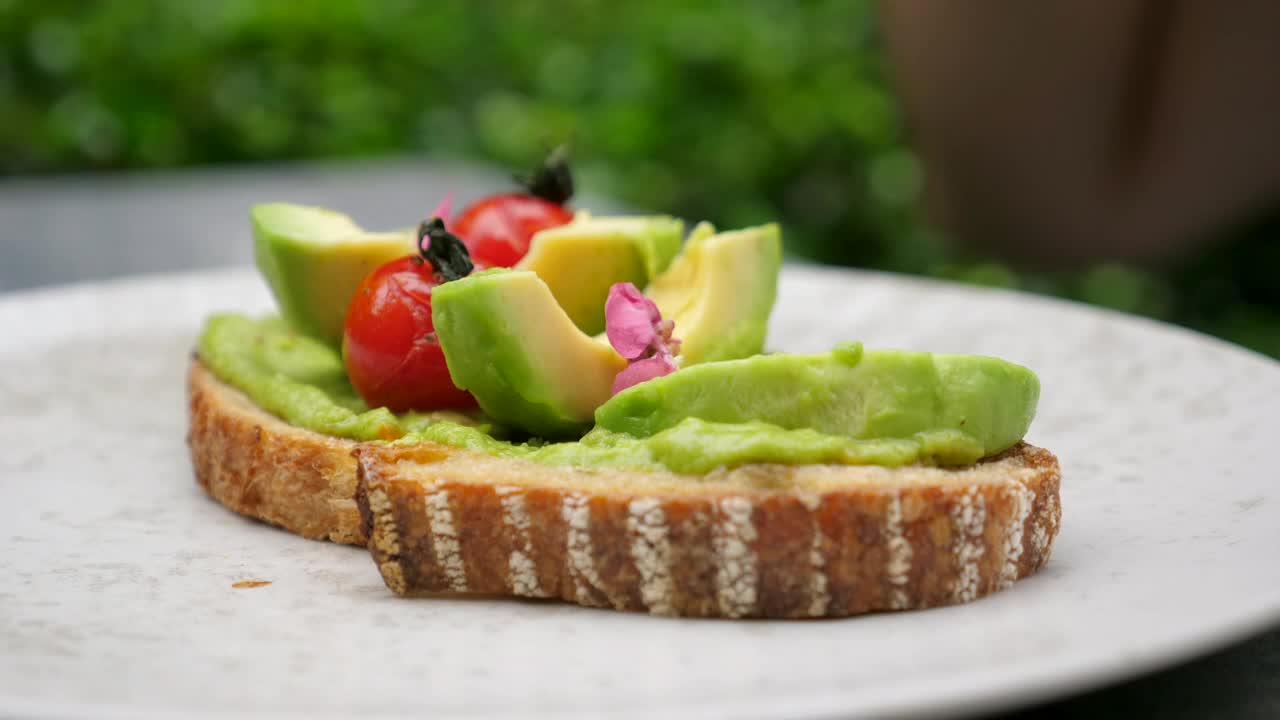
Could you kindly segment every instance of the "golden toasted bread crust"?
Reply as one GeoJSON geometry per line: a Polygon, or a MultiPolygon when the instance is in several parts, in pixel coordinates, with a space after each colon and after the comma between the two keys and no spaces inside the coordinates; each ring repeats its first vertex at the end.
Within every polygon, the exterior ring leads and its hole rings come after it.
{"type": "Polygon", "coordinates": [[[359,483],[357,496],[371,550],[387,585],[398,594],[453,593],[498,594],[560,599],[585,605],[681,616],[794,618],[847,616],[872,611],[930,607],[968,601],[1006,587],[1045,564],[1060,522],[1058,461],[1050,452],[1025,444],[965,469],[756,465],[672,483],[655,473],[615,472],[606,480],[588,469],[534,467],[537,463],[464,457],[466,453],[435,445],[404,447],[368,444],[357,448],[359,483]],[[495,461],[507,469],[500,475],[492,474],[495,461]]]}
{"type": "Polygon", "coordinates": [[[871,611],[930,607],[975,599],[1032,574],[1047,561],[1060,522],[1058,461],[1049,451],[1024,444],[968,468],[750,465],[697,477],[663,473],[558,467],[485,455],[429,443],[407,446],[352,442],[293,427],[269,414],[193,360],[189,374],[190,444],[196,479],[209,494],[227,507],[310,538],[368,546],[388,587],[400,594],[471,593],[560,599],[585,605],[672,615],[722,617],[839,617],[871,611]]]}
{"type": "Polygon", "coordinates": [[[366,541],[355,504],[356,470],[352,452],[357,443],[294,427],[259,408],[247,396],[216,378],[198,359],[193,359],[187,376],[190,424],[188,440],[196,479],[209,495],[233,511],[277,525],[309,539],[328,539],[338,543],[364,545],[366,541]]]}

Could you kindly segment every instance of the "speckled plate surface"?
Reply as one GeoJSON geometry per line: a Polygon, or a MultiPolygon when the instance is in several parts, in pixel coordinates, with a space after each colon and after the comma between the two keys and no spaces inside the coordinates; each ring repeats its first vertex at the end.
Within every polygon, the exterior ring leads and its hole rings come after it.
{"type": "Polygon", "coordinates": [[[234,515],[206,498],[192,482],[184,441],[183,372],[201,317],[217,309],[268,309],[267,293],[251,271],[161,277],[0,297],[0,542],[0,715],[42,717],[301,716],[546,717],[557,716],[806,718],[875,715],[961,715],[1059,695],[1166,665],[1280,621],[1280,467],[1275,459],[1280,428],[1280,364],[1175,328],[1054,301],[872,274],[789,268],[785,274],[770,345],[781,350],[818,351],[847,338],[869,345],[1001,355],[1034,368],[1043,380],[1042,406],[1028,440],[1054,450],[1063,461],[1063,530],[1048,568],[1010,590],[962,607],[830,621],[786,622],[685,621],[510,600],[404,600],[390,595],[364,551],[300,539],[234,515]],[[267,586],[236,588],[245,580],[270,580],[267,586]]]}

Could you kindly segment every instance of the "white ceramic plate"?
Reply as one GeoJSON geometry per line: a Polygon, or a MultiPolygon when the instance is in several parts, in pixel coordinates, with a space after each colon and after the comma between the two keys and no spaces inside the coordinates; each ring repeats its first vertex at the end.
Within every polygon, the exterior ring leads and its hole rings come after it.
{"type": "Polygon", "coordinates": [[[798,718],[888,714],[957,715],[1055,696],[1160,667],[1280,621],[1280,476],[1275,458],[1280,424],[1280,364],[1189,332],[1084,307],[1025,296],[872,274],[790,268],[785,274],[770,345],[777,349],[816,351],[849,338],[869,345],[994,354],[1028,365],[1041,375],[1044,399],[1028,440],[1054,450],[1063,461],[1063,530],[1048,568],[1011,589],[966,606],[832,621],[749,622],[672,620],[561,605],[499,600],[404,600],[390,595],[364,551],[301,539],[236,516],[204,497],[193,482],[186,453],[183,374],[202,316],[218,309],[266,310],[269,306],[261,281],[249,271],[171,276],[0,297],[0,714],[40,717],[176,716],[361,717],[689,717],[798,718]],[[233,582],[266,579],[271,585],[237,590],[233,582]]]}

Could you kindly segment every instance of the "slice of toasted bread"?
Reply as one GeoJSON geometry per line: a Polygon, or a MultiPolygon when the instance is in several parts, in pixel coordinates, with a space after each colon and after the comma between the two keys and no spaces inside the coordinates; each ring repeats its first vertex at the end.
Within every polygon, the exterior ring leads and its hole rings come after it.
{"type": "Polygon", "coordinates": [[[189,375],[191,426],[189,440],[197,480],[211,496],[230,508],[309,538],[368,545],[388,586],[398,594],[474,593],[562,599],[586,605],[685,616],[836,617],[877,610],[919,608],[970,600],[1011,584],[1044,565],[1059,527],[1059,466],[1051,452],[1024,444],[967,468],[750,465],[700,476],[553,466],[428,444],[405,446],[350,442],[294,427],[267,413],[194,360],[189,375]]]}
{"type": "Polygon", "coordinates": [[[743,617],[837,617],[878,610],[920,608],[967,601],[1005,587],[1043,566],[1059,527],[1059,466],[1051,452],[1024,444],[967,468],[750,465],[694,477],[671,473],[556,467],[529,461],[496,458],[432,444],[414,446],[362,445],[356,450],[359,479],[357,498],[372,552],[387,585],[398,594],[449,592],[556,598],[587,605],[668,615],[743,617]]]}
{"type": "Polygon", "coordinates": [[[243,393],[219,380],[197,359],[193,359],[188,373],[189,427],[188,440],[196,479],[209,495],[234,511],[274,524],[309,539],[327,539],[340,543],[364,546],[366,541],[354,500],[356,487],[355,442],[295,427],[264,411],[243,393]]]}

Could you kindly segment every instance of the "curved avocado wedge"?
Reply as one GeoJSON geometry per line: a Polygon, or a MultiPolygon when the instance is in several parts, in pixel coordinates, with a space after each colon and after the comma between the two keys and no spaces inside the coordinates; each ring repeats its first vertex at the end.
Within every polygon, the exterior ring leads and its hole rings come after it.
{"type": "Polygon", "coordinates": [[[747,357],[762,352],[769,318],[776,298],[777,279],[782,259],[781,232],[775,223],[717,234],[709,223],[700,223],[692,232],[682,251],[665,271],[651,282],[643,293],[654,301],[664,317],[675,321],[674,335],[682,341],[680,355],[683,366],[706,362],[747,357]]]}
{"type": "Polygon", "coordinates": [[[695,366],[636,385],[616,395],[595,412],[598,427],[639,437],[650,437],[693,417],[706,422],[733,424],[761,422],[786,429],[809,428],[828,435],[854,439],[904,439],[916,442],[918,456],[942,464],[967,464],[1009,448],[1022,439],[1034,417],[1039,395],[1039,379],[1027,368],[996,358],[893,350],[864,351],[859,343],[850,343],[824,354],[808,355],[772,354],[695,366]]]}
{"type": "Polygon", "coordinates": [[[667,216],[595,217],[581,211],[571,223],[542,230],[533,236],[529,251],[515,269],[533,271],[547,284],[552,294],[577,327],[588,334],[596,334],[605,330],[604,307],[609,289],[614,283],[627,282],[643,287],[666,268],[679,250],[684,231],[684,222],[667,216]]]}
{"type": "Polygon", "coordinates": [[[410,230],[386,233],[365,232],[346,214],[324,208],[283,203],[267,203],[252,206],[250,213],[257,266],[268,282],[286,320],[296,330],[334,346],[341,343],[344,321],[351,298],[364,278],[382,264],[414,252],[414,233],[410,230]]]}
{"type": "Polygon", "coordinates": [[[550,439],[579,437],[591,424],[595,409],[609,397],[614,379],[627,363],[607,344],[582,333],[559,305],[547,284],[532,271],[491,270],[436,286],[432,294],[432,318],[451,376],[458,387],[471,391],[484,411],[499,422],[550,439]]]}

